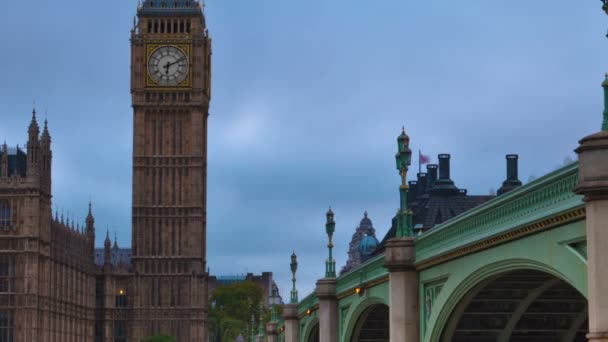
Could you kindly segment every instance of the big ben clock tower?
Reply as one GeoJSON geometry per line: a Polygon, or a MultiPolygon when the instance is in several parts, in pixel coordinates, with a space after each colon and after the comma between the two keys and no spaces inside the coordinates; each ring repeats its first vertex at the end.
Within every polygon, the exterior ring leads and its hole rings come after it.
{"type": "Polygon", "coordinates": [[[134,126],[133,159],[132,255],[134,274],[130,307],[132,314],[129,340],[138,341],[142,337],[164,333],[173,336],[179,341],[207,341],[206,231],[207,121],[210,99],[211,42],[200,3],[195,0],[145,0],[138,10],[137,21],[132,32],[131,81],[134,126]]]}

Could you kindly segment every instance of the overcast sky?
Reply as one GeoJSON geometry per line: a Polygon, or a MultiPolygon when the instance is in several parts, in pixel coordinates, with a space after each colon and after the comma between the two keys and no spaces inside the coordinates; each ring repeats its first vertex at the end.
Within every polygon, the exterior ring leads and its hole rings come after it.
{"type": "MultiPolygon", "coordinates": [[[[436,158],[437,153],[452,153],[452,180],[472,194],[487,194],[505,179],[505,153],[520,154],[520,179],[525,182],[553,170],[572,154],[579,138],[600,129],[602,106],[602,79],[607,67],[606,19],[597,0],[429,1],[380,0],[207,0],[206,15],[213,42],[213,94],[209,127],[208,263],[213,275],[273,271],[285,300],[289,298],[289,256],[294,249],[298,255],[300,299],[313,290],[315,280],[323,276],[326,253],[325,212],[330,204],[336,215],[336,250],[338,269],[345,263],[347,245],[366,209],[381,240],[398,206],[399,177],[394,167],[395,139],[405,125],[413,148],[436,158]]],[[[97,228],[97,246],[101,246],[107,228],[117,232],[119,246],[131,245],[132,114],[129,87],[129,37],[136,8],[136,0],[37,0],[29,1],[4,1],[0,13],[0,137],[12,145],[25,143],[34,98],[40,117],[47,111],[53,143],[53,205],[83,221],[91,195],[97,228]]]]}

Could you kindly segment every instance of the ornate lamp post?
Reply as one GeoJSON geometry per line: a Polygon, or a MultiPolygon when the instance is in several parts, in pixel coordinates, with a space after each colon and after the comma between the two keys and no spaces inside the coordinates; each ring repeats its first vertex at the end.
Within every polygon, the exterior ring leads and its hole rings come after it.
{"type": "Polygon", "coordinates": [[[412,212],[408,209],[407,199],[408,187],[406,178],[409,167],[411,164],[411,150],[409,147],[409,138],[403,128],[401,135],[397,138],[398,146],[398,151],[395,157],[396,161],[396,167],[401,177],[400,194],[400,207],[397,215],[398,221],[397,219],[398,225],[396,235],[398,237],[407,237],[413,235],[413,231],[411,221],[412,212]]]}
{"type": "Polygon", "coordinates": [[[326,262],[326,269],[325,278],[335,278],[336,276],[335,265],[335,261],[332,256],[332,250],[334,246],[332,241],[333,235],[335,231],[335,227],[334,214],[330,208],[326,215],[327,219],[326,226],[326,232],[328,236],[329,241],[327,246],[329,250],[329,256],[326,262]]]}
{"type": "Polygon", "coordinates": [[[291,256],[291,262],[290,267],[291,265],[292,279],[292,283],[293,285],[291,293],[291,298],[290,303],[293,304],[297,304],[298,302],[298,293],[296,289],[296,273],[298,264],[297,261],[297,257],[294,250],[294,252],[291,256]]]}

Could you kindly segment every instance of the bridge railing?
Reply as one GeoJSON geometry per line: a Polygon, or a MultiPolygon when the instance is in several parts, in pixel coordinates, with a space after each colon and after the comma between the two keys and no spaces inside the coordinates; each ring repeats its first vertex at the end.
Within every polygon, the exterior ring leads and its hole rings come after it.
{"type": "MultiPolygon", "coordinates": [[[[423,269],[441,261],[441,257],[457,249],[470,248],[483,249],[484,245],[478,242],[486,241],[510,231],[577,208],[584,208],[582,197],[571,192],[577,184],[578,174],[578,163],[573,163],[548,174],[528,184],[489,201],[467,212],[441,224],[434,228],[429,232],[418,237],[416,241],[416,267],[423,269]]],[[[487,243],[488,248],[493,244],[487,243]]]]}

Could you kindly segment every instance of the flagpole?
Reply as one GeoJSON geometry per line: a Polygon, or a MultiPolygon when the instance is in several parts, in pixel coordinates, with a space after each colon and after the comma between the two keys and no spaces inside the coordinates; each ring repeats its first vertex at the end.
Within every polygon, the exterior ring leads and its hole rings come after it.
{"type": "Polygon", "coordinates": [[[420,163],[421,157],[421,151],[419,148],[419,163],[418,161],[419,167],[419,173],[421,173],[421,161],[420,163]]]}

